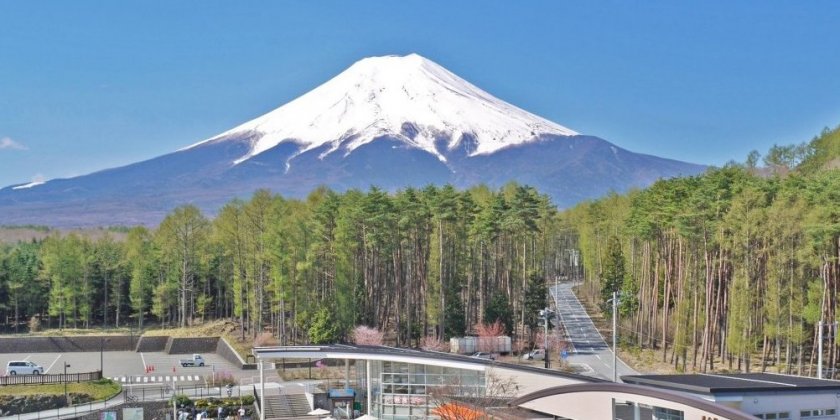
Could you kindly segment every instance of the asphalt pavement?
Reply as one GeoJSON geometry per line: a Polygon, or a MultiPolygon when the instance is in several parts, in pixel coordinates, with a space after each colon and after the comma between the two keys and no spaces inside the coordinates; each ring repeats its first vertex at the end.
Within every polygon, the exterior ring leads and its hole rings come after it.
{"type": "MultiPolygon", "coordinates": [[[[583,373],[589,375],[609,380],[613,380],[613,353],[572,290],[574,284],[570,282],[563,282],[549,288],[550,294],[554,300],[559,319],[565,329],[567,338],[572,346],[572,351],[568,353],[567,363],[587,366],[583,373]]],[[[619,359],[616,364],[619,378],[623,375],[634,375],[638,373],[619,359]]]]}
{"type": "Polygon", "coordinates": [[[201,383],[210,382],[214,375],[232,376],[237,379],[254,375],[253,371],[243,371],[220,356],[214,353],[203,354],[207,364],[202,367],[182,367],[178,361],[183,358],[188,358],[192,355],[169,354],[161,352],[107,351],[103,352],[27,353],[0,353],[0,374],[5,374],[7,361],[31,361],[45,368],[45,374],[60,374],[65,372],[65,364],[67,365],[66,374],[98,371],[102,368],[104,377],[110,378],[127,386],[134,386],[146,384],[201,383]]]}

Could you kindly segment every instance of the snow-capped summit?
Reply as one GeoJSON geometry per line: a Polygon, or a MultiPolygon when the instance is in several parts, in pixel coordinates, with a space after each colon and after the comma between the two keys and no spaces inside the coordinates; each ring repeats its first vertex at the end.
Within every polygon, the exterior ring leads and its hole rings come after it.
{"type": "Polygon", "coordinates": [[[0,189],[0,224],[35,224],[68,227],[159,223],[171,209],[189,202],[212,215],[233,198],[247,199],[257,189],[267,189],[287,197],[303,198],[321,185],[339,191],[377,186],[387,191],[449,184],[465,189],[482,183],[495,189],[513,181],[536,187],[564,207],[614,191],[646,186],[660,178],[696,174],[705,167],[631,152],[599,138],[578,133],[502,101],[419,55],[364,58],[326,83],[275,110],[214,137],[185,148],[147,160],[71,178],[23,183],[0,189]]]}
{"type": "Polygon", "coordinates": [[[428,59],[416,54],[403,56],[370,57],[360,60],[332,79],[281,107],[212,138],[189,147],[231,138],[250,138],[250,150],[234,162],[241,163],[284,142],[293,142],[301,146],[301,152],[328,145],[325,155],[343,147],[347,153],[381,136],[388,136],[433,154],[442,161],[446,160],[435,145],[442,140],[449,150],[459,145],[464,135],[469,135],[474,143],[467,148],[470,156],[489,154],[507,147],[536,140],[543,135],[573,136],[576,132],[516,107],[489,94],[428,59]]]}

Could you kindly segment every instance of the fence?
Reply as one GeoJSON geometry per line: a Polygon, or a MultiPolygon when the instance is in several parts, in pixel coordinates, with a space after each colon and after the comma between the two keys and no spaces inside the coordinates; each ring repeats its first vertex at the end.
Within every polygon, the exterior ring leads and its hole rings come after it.
{"type": "MultiPolygon", "coordinates": [[[[173,387],[168,385],[150,387],[137,387],[137,389],[126,387],[123,393],[107,401],[96,401],[73,406],[53,409],[37,412],[11,415],[3,418],[26,420],[49,419],[53,420],[62,419],[75,419],[106,410],[115,410],[120,407],[129,407],[148,402],[165,401],[167,406],[166,413],[170,410],[170,402],[173,395],[173,387]]],[[[193,385],[176,386],[174,395],[185,395],[194,400],[204,398],[243,398],[242,387],[236,386],[231,388],[221,387],[209,387],[197,384],[193,385]],[[231,395],[227,394],[230,389],[231,395]]],[[[245,395],[249,394],[246,387],[245,395]]]]}
{"type": "Polygon", "coordinates": [[[13,375],[0,377],[0,385],[36,384],[47,384],[71,382],[81,382],[102,379],[102,371],[93,371],[95,372],[81,373],[59,374],[29,375],[13,375]]]}
{"type": "MultiPolygon", "coordinates": [[[[242,393],[240,387],[236,386],[229,388],[222,386],[213,387],[198,384],[194,385],[175,386],[175,395],[185,395],[192,399],[213,398],[242,398],[242,393]]],[[[164,385],[155,387],[140,387],[124,388],[124,398],[126,402],[143,401],[156,401],[169,399],[173,395],[171,386],[164,385]]]]}

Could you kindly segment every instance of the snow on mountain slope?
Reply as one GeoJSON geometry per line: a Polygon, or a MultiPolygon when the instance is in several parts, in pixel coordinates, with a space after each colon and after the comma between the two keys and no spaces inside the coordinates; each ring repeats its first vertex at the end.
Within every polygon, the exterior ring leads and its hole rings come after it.
{"type": "Polygon", "coordinates": [[[325,156],[343,146],[348,153],[380,136],[387,135],[433,154],[445,162],[445,158],[437,149],[436,142],[443,140],[448,149],[457,147],[465,134],[475,140],[469,151],[470,156],[489,154],[507,147],[536,140],[542,135],[574,136],[578,133],[496,98],[431,61],[416,54],[404,56],[373,57],[360,60],[334,78],[283,106],[221,134],[181,150],[231,138],[250,138],[251,148],[245,155],[234,161],[237,165],[284,142],[293,142],[301,145],[303,152],[327,145],[325,156]]]}

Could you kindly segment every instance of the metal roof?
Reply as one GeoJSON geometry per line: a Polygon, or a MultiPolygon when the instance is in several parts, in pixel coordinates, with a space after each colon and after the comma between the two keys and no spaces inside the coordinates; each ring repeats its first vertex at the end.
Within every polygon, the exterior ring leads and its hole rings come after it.
{"type": "Polygon", "coordinates": [[[767,373],[745,373],[743,374],[693,374],[671,375],[628,375],[621,378],[623,382],[697,393],[710,394],[756,392],[769,391],[778,392],[820,391],[840,391],[840,381],[788,375],[767,373]]]}
{"type": "Polygon", "coordinates": [[[449,353],[383,346],[368,346],[333,344],[331,345],[289,346],[255,347],[252,352],[256,358],[261,360],[289,358],[322,359],[345,359],[389,361],[422,364],[480,371],[484,371],[489,367],[497,367],[525,372],[530,372],[564,377],[582,382],[607,382],[600,379],[590,377],[531,366],[527,366],[449,353]]]}
{"type": "MultiPolygon", "coordinates": [[[[565,394],[573,395],[577,393],[606,393],[639,395],[676,403],[702,410],[725,419],[736,420],[750,420],[756,418],[742,411],[722,405],[688,394],[646,386],[622,383],[607,382],[603,383],[577,384],[553,387],[537,391],[512,400],[508,405],[515,407],[537,400],[565,394]]],[[[696,376],[694,375],[661,375],[665,376],[696,376]]]]}

